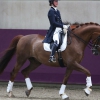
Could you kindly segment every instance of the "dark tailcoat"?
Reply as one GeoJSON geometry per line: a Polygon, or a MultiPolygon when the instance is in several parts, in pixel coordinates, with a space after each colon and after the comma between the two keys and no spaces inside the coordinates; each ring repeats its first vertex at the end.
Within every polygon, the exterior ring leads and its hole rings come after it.
{"type": "Polygon", "coordinates": [[[53,7],[51,7],[48,13],[48,18],[50,23],[50,27],[48,31],[44,40],[43,39],[43,43],[51,43],[53,40],[53,35],[56,28],[57,27],[63,28],[63,24],[61,18],[59,10],[56,11],[53,7]]]}

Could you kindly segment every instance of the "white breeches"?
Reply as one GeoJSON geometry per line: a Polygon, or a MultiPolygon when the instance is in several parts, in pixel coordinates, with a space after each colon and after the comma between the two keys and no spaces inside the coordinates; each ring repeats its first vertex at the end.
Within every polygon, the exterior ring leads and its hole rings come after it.
{"type": "Polygon", "coordinates": [[[53,37],[53,40],[58,42],[56,43],[59,44],[59,34],[62,30],[62,29],[57,27],[55,30],[53,37]]]}

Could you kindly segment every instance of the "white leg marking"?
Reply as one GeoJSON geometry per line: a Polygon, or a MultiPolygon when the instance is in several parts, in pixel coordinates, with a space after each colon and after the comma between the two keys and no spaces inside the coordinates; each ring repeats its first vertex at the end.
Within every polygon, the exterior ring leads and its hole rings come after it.
{"type": "Polygon", "coordinates": [[[59,89],[59,94],[62,98],[62,100],[67,99],[65,98],[69,98],[65,93],[66,85],[62,84],[60,90],[59,89]]]}
{"type": "Polygon", "coordinates": [[[90,94],[92,91],[92,89],[88,87],[87,86],[84,90],[86,94],[90,95],[90,94]]]}
{"type": "Polygon", "coordinates": [[[62,94],[64,94],[66,87],[66,85],[62,84],[59,92],[60,96],[62,94]]]}
{"type": "Polygon", "coordinates": [[[8,83],[7,90],[8,93],[12,91],[13,86],[14,82],[9,81],[8,83]]]}
{"type": "Polygon", "coordinates": [[[91,87],[92,86],[92,82],[91,77],[87,77],[86,80],[86,85],[87,87],[91,87]]]}
{"type": "Polygon", "coordinates": [[[92,86],[92,82],[91,77],[87,77],[86,80],[86,88],[84,90],[87,95],[91,95],[89,94],[93,91],[92,90],[90,87],[92,86]]]}
{"type": "Polygon", "coordinates": [[[31,82],[30,78],[26,78],[25,81],[26,81],[27,89],[29,90],[33,87],[31,82]]]}

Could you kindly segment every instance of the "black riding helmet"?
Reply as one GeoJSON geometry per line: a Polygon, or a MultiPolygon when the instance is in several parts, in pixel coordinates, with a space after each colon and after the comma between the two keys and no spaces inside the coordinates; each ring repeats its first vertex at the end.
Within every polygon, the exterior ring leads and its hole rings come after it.
{"type": "Polygon", "coordinates": [[[51,6],[52,5],[54,1],[59,1],[57,0],[49,0],[49,5],[51,6]]]}

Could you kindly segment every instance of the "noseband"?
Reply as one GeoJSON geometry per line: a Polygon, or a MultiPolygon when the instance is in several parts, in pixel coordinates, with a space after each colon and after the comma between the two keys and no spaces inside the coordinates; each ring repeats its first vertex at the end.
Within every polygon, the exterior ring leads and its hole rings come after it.
{"type": "Polygon", "coordinates": [[[94,55],[99,55],[100,53],[98,50],[100,48],[99,42],[100,43],[100,35],[95,39],[92,42],[93,45],[92,45],[92,49],[91,50],[92,50],[92,52],[94,55]],[[95,42],[94,42],[95,41],[95,42]],[[94,44],[93,43],[94,43],[94,44]]]}

